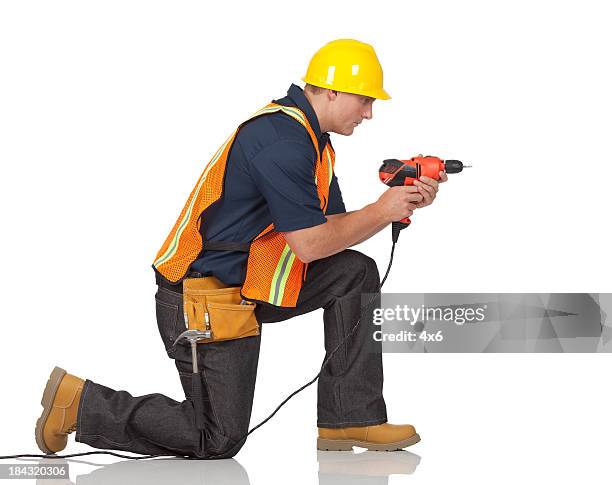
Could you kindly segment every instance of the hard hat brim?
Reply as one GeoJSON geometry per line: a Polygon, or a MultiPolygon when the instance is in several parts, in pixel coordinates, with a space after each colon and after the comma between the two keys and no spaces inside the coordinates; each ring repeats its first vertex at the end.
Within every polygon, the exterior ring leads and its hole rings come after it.
{"type": "Polygon", "coordinates": [[[336,91],[367,96],[377,99],[384,100],[391,99],[391,96],[382,88],[374,90],[370,90],[346,89],[340,89],[332,87],[323,83],[319,83],[315,81],[311,80],[307,80],[305,76],[300,79],[305,82],[312,85],[325,89],[335,90],[336,91]]]}

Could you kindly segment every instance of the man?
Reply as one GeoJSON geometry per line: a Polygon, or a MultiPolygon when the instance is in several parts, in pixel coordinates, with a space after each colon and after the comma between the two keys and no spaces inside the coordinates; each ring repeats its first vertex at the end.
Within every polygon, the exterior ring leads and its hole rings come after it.
{"type": "MultiPolygon", "coordinates": [[[[52,372],[43,397],[43,413],[36,426],[38,446],[47,453],[63,450],[69,433],[76,430],[76,440],[93,446],[141,453],[224,458],[233,456],[241,448],[250,420],[261,335],[198,345],[198,360],[204,391],[204,432],[194,426],[196,408],[191,398],[191,354],[187,345],[172,345],[184,328],[182,280],[212,275],[226,286],[240,286],[243,298],[257,304],[255,313],[260,329],[262,323],[282,321],[323,307],[326,355],[331,354],[361,317],[361,293],[380,293],[380,282],[376,264],[371,258],[348,248],[371,237],[392,222],[410,216],[414,210],[433,203],[439,183],[425,176],[412,187],[391,187],[375,202],[347,213],[333,169],[335,158],[328,132],[349,136],[364,119],[371,119],[374,100],[391,98],[383,88],[382,69],[371,45],[344,38],[325,45],[312,58],[305,77],[305,89],[292,84],[286,96],[263,108],[239,127],[214,156],[194,188],[180,216],[158,254],[154,266],[158,286],[156,306],[159,331],[169,356],[174,359],[187,399],[179,403],[159,393],[136,397],[66,373],[58,367],[52,372]]],[[[413,425],[389,425],[382,393],[383,378],[381,348],[372,338],[372,309],[379,303],[377,298],[364,310],[365,318],[323,369],[318,384],[318,449],[349,450],[355,445],[375,450],[396,450],[420,441],[413,425]]]]}

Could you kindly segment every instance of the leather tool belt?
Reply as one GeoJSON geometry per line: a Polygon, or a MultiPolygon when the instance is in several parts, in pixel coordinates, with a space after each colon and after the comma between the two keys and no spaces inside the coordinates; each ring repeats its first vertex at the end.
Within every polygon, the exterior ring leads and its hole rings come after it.
{"type": "Polygon", "coordinates": [[[197,342],[199,343],[208,343],[260,335],[259,325],[255,317],[256,304],[242,299],[240,292],[241,287],[228,287],[216,278],[212,276],[196,278],[184,278],[183,283],[183,289],[184,317],[189,329],[194,329],[207,332],[210,336],[197,342]]]}

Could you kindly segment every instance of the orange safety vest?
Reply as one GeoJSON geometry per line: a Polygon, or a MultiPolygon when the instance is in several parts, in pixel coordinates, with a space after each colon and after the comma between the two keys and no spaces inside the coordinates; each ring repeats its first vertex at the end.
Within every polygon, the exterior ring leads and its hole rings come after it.
{"type": "MultiPolygon", "coordinates": [[[[191,264],[197,259],[203,247],[200,231],[201,220],[205,215],[205,210],[222,196],[224,177],[228,155],[237,134],[243,124],[256,117],[277,112],[284,113],[298,122],[307,130],[313,144],[317,158],[313,175],[316,185],[322,211],[326,210],[335,159],[335,155],[329,141],[321,154],[316,136],[305,114],[297,108],[270,103],[252,115],[249,119],[242,123],[219,149],[207,165],[191,193],[179,217],[156,257],[153,267],[170,282],[177,283],[184,278],[191,264]]],[[[250,242],[246,276],[241,291],[242,297],[284,307],[295,307],[303,281],[305,280],[307,264],[298,259],[288,245],[282,233],[274,231],[274,223],[270,224],[250,242]]]]}

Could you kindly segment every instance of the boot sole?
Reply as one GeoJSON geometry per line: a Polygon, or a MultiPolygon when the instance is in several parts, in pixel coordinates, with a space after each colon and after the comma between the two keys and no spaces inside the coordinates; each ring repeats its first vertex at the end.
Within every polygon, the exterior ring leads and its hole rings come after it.
{"type": "Polygon", "coordinates": [[[317,449],[323,451],[352,451],[354,445],[355,446],[365,448],[370,451],[396,451],[415,444],[420,441],[420,436],[417,433],[401,441],[389,443],[377,443],[365,441],[353,440],[340,440],[317,438],[317,449]]]}
{"type": "Polygon", "coordinates": [[[54,400],[61,381],[67,373],[64,369],[56,366],[51,373],[45,387],[41,401],[41,404],[44,408],[40,418],[36,421],[35,434],[36,442],[40,450],[47,454],[53,454],[55,453],[46,446],[43,437],[43,430],[47,419],[52,409],[52,404],[54,400]]]}

